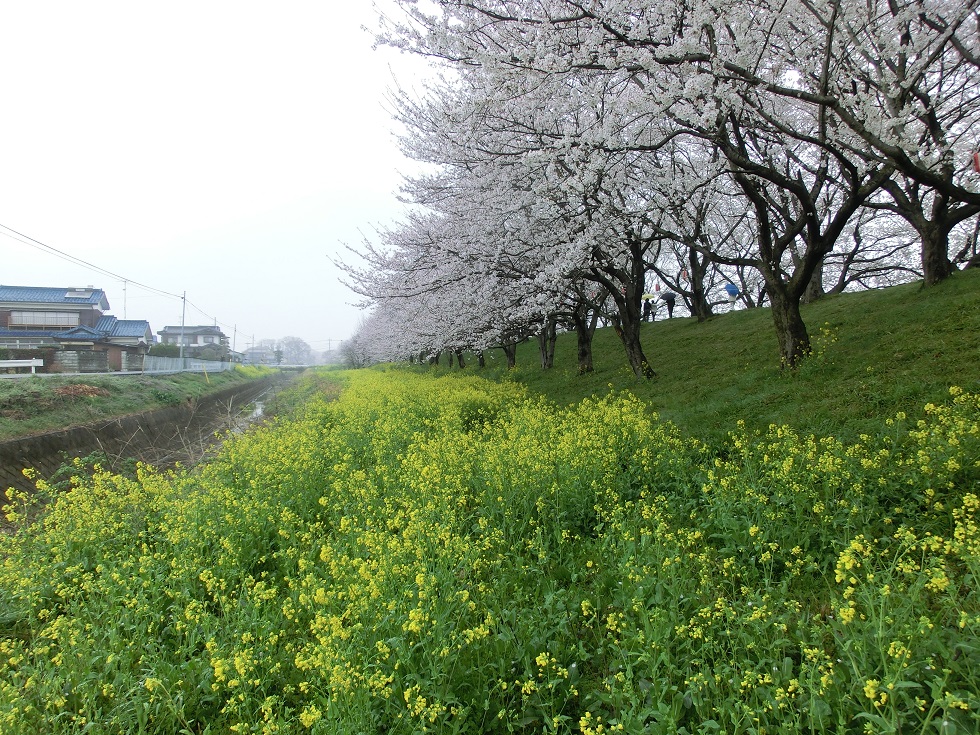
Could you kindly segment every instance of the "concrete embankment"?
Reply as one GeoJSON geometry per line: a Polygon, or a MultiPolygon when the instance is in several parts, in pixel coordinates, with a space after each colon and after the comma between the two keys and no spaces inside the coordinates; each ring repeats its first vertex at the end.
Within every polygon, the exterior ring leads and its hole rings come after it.
{"type": "Polygon", "coordinates": [[[110,458],[135,458],[158,467],[172,465],[177,462],[192,464],[201,459],[213,444],[215,432],[234,428],[241,423],[243,410],[278,385],[278,378],[269,378],[234,386],[207,396],[163,409],[120,417],[108,418],[104,421],[20,438],[0,443],[0,496],[7,487],[30,490],[35,486],[22,473],[28,467],[36,469],[42,478],[48,478],[70,458],[86,456],[97,451],[103,452],[110,458]]]}

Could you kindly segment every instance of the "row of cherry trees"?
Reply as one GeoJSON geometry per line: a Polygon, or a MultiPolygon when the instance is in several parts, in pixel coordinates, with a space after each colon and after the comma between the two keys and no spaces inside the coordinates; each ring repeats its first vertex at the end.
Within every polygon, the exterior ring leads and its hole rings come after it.
{"type": "Polygon", "coordinates": [[[738,284],[745,306],[770,305],[783,364],[794,367],[810,348],[799,305],[828,292],[922,278],[926,286],[938,283],[964,264],[976,263],[980,181],[972,158],[980,148],[980,19],[977,0],[432,0],[397,0],[402,15],[381,18],[378,41],[430,58],[439,72],[422,92],[393,91],[404,151],[424,169],[404,183],[410,214],[363,245],[361,266],[345,265],[349,283],[373,308],[352,343],[365,360],[420,358],[502,346],[512,361],[516,343],[534,335],[540,342],[542,365],[550,366],[557,330],[573,329],[578,336],[580,370],[591,370],[591,334],[600,319],[615,325],[636,376],[654,374],[640,341],[643,295],[660,285],[677,293],[698,320],[710,317],[726,282],[738,284]]]}

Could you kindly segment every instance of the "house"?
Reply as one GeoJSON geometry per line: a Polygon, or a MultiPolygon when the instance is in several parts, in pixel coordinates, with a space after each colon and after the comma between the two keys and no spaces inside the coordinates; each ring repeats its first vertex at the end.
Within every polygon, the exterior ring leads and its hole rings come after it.
{"type": "Polygon", "coordinates": [[[272,365],[276,363],[274,350],[268,347],[262,347],[254,346],[246,349],[243,354],[243,363],[257,365],[272,365]]]}
{"type": "Polygon", "coordinates": [[[184,345],[184,356],[191,357],[200,357],[206,359],[225,359],[229,354],[228,338],[219,327],[210,325],[200,326],[165,326],[158,334],[161,344],[184,345]]]}
{"type": "Polygon", "coordinates": [[[91,372],[141,369],[142,359],[152,341],[152,330],[146,320],[122,320],[105,313],[110,307],[104,291],[96,288],[61,288],[6,286],[0,285],[0,348],[19,357],[43,356],[47,372],[91,372]]]}

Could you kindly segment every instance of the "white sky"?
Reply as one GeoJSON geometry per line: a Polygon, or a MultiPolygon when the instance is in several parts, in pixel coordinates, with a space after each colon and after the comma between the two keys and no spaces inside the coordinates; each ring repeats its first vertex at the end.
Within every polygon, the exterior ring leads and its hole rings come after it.
{"type": "MultiPolygon", "coordinates": [[[[349,304],[357,298],[338,281],[340,274],[328,259],[400,215],[396,196],[401,172],[412,169],[398,151],[384,97],[394,77],[411,87],[411,70],[420,71],[420,62],[387,49],[371,50],[372,39],[360,26],[376,27],[372,0],[288,0],[276,3],[235,0],[169,0],[165,2],[41,1],[0,3],[0,224],[118,275],[176,295],[187,292],[187,325],[219,323],[241,351],[254,339],[300,336],[319,352],[351,335],[363,313],[349,304]]],[[[43,249],[0,235],[0,283],[5,285],[103,288],[117,318],[147,319],[154,331],[181,323],[181,302],[69,262],[43,249]]],[[[389,8],[392,0],[377,0],[378,7],[389,8]]]]}

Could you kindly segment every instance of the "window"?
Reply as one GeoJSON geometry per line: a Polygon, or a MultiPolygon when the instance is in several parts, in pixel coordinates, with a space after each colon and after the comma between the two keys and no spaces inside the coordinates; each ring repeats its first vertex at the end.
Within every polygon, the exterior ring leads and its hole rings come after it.
{"type": "Polygon", "coordinates": [[[11,311],[9,326],[13,327],[43,329],[68,329],[79,325],[79,314],[75,312],[41,311],[11,311]]]}

